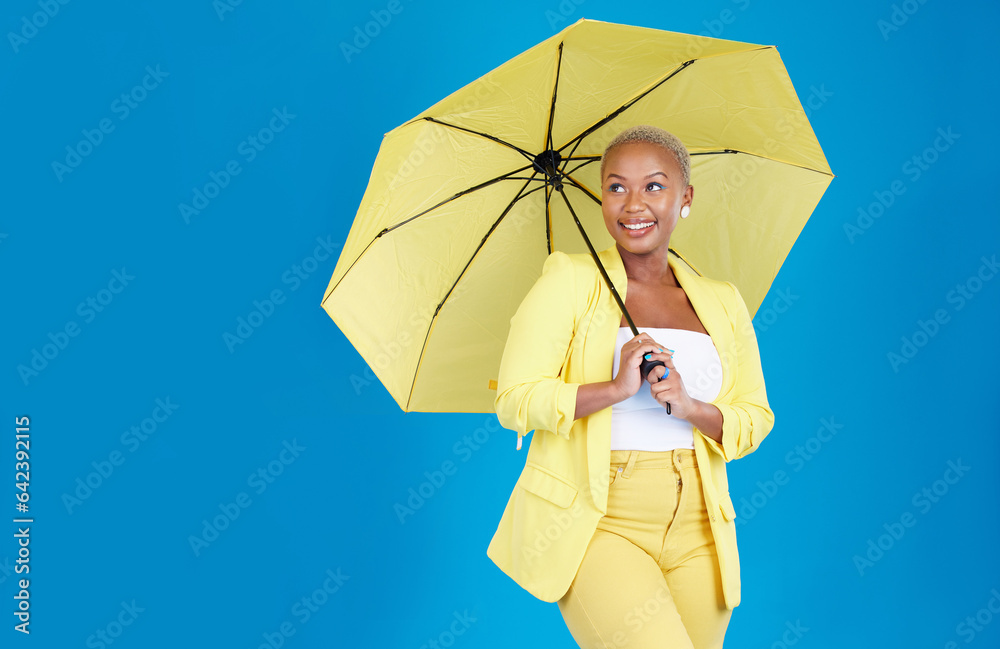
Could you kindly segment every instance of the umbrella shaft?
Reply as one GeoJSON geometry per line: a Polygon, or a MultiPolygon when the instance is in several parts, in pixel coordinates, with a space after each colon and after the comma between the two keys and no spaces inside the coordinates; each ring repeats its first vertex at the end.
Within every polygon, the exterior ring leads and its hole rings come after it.
{"type": "MultiPolygon", "coordinates": [[[[625,318],[633,335],[637,337],[639,333],[621,298],[601,262],[597,253],[563,190],[562,185],[560,184],[555,187],[562,197],[568,208],[587,246],[589,251],[597,266],[601,275],[625,318]]],[[[645,380],[649,372],[656,366],[665,366],[662,361],[654,361],[643,359],[640,369],[643,380],[645,380]]],[[[667,414],[671,413],[670,403],[665,403],[665,409],[667,414]]]]}
{"type": "Polygon", "coordinates": [[[633,336],[638,335],[638,331],[625,306],[624,303],[602,264],[577,215],[561,187],[557,187],[559,192],[567,206],[578,229],[581,234],[588,249],[598,268],[601,275],[625,318],[633,336]]]}

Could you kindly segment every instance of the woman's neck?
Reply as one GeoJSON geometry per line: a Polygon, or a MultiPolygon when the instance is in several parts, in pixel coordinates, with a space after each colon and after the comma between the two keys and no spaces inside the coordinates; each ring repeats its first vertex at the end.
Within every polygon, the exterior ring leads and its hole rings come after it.
{"type": "Polygon", "coordinates": [[[668,286],[680,286],[668,262],[668,247],[664,246],[645,254],[636,254],[627,251],[618,246],[618,252],[622,259],[628,280],[648,284],[660,284],[668,286]]]}

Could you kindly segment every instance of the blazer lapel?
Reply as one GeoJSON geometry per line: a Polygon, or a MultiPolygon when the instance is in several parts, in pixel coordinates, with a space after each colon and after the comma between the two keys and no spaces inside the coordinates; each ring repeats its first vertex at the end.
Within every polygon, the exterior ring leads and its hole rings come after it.
{"type": "Polygon", "coordinates": [[[687,295],[696,313],[712,339],[721,360],[723,369],[723,382],[718,396],[722,397],[734,384],[735,376],[731,363],[735,357],[732,348],[734,341],[732,327],[727,314],[714,289],[707,280],[689,271],[681,261],[671,256],[668,262],[681,286],[687,295]]]}

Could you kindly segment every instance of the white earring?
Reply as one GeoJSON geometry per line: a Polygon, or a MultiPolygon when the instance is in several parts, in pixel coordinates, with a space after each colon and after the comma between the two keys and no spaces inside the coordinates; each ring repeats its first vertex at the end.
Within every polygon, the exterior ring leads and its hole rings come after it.
{"type": "Polygon", "coordinates": [[[687,218],[690,212],[690,207],[686,205],[684,205],[681,210],[680,215],[681,218],[687,218]]]}

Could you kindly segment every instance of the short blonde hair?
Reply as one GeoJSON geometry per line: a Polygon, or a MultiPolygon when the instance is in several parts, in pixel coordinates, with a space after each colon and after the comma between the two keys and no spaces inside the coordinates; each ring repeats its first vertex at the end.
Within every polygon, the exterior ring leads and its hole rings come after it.
{"type": "Polygon", "coordinates": [[[690,155],[680,140],[674,135],[663,129],[649,125],[636,125],[622,131],[611,140],[607,146],[601,159],[601,177],[603,181],[605,164],[608,154],[614,149],[627,143],[640,142],[649,143],[662,147],[672,154],[681,168],[683,180],[685,187],[690,183],[690,155]]]}

